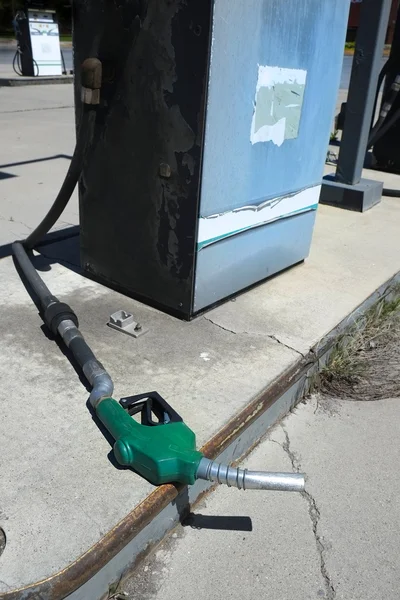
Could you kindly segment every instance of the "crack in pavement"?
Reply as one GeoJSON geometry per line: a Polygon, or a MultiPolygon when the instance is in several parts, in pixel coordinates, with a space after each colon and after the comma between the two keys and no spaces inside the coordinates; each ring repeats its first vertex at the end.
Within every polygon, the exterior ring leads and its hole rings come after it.
{"type": "Polygon", "coordinates": [[[290,350],[294,351],[302,357],[304,358],[305,356],[303,353],[287,344],[286,344],[279,339],[276,335],[269,335],[267,336],[274,340],[281,345],[282,345],[290,350]]]}
{"type": "Polygon", "coordinates": [[[74,108],[74,105],[60,105],[62,106],[41,107],[28,109],[24,109],[6,110],[0,111],[0,115],[3,114],[9,114],[20,113],[33,112],[50,110],[67,109],[74,108]]]}
{"type": "Polygon", "coordinates": [[[240,333],[244,335],[265,336],[275,341],[279,344],[294,352],[298,354],[303,358],[306,356],[302,352],[281,341],[276,335],[268,334],[253,332],[251,333],[246,331],[238,332],[223,326],[220,324],[212,320],[210,317],[204,316],[204,319],[211,323],[222,330],[230,333],[236,335],[240,333]]]}
{"type": "Polygon", "coordinates": [[[210,318],[206,316],[204,316],[204,319],[222,330],[230,333],[235,335],[238,333],[230,329],[226,328],[219,324],[215,322],[210,318]]]}
{"type": "Polygon", "coordinates": [[[80,502],[78,502],[78,505],[82,512],[87,518],[89,522],[93,523],[97,528],[97,533],[101,536],[105,535],[101,526],[95,518],[84,508],[80,502]]]}
{"type": "MultiPolygon", "coordinates": [[[[320,570],[325,586],[327,600],[335,600],[336,596],[336,592],[326,564],[326,555],[327,549],[319,532],[319,523],[321,515],[320,510],[314,497],[306,490],[300,493],[307,503],[309,515],[312,525],[312,529],[315,540],[317,551],[320,561],[320,570]]],[[[285,436],[285,442],[281,446],[289,458],[290,459],[293,471],[298,472],[301,470],[301,464],[298,458],[291,448],[289,434],[281,422],[281,427],[285,436]]]]}
{"type": "Polygon", "coordinates": [[[0,579],[0,584],[3,584],[4,587],[8,589],[6,590],[11,590],[11,586],[6,583],[5,581],[1,580],[0,579]]]}

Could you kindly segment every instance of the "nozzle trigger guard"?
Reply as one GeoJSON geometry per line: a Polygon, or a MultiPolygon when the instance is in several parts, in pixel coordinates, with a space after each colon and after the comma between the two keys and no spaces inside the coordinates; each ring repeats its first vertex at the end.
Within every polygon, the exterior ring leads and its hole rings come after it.
{"type": "Polygon", "coordinates": [[[154,426],[166,425],[183,421],[180,415],[156,392],[151,392],[123,398],[120,401],[120,405],[127,411],[130,416],[141,413],[141,425],[154,426]],[[158,420],[152,419],[154,414],[158,420]]]}

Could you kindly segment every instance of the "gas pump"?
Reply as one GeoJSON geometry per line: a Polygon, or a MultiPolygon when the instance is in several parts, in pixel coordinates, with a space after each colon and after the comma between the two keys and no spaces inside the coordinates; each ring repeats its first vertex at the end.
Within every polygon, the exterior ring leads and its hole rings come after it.
{"type": "Polygon", "coordinates": [[[14,71],[18,74],[24,76],[43,76],[60,75],[66,72],[65,66],[60,46],[59,29],[55,10],[51,10],[42,2],[29,1],[25,6],[24,10],[19,10],[16,14],[13,21],[17,44],[17,50],[13,62],[14,71]]]}
{"type": "Polygon", "coordinates": [[[91,276],[186,319],[273,274],[307,258],[319,196],[321,177],[339,80],[349,4],[349,0],[255,0],[249,3],[238,0],[153,0],[143,1],[76,0],[74,6],[74,40],[76,107],[79,135],[68,172],[51,210],[26,240],[13,243],[14,257],[37,298],[46,326],[68,347],[91,387],[90,404],[113,438],[115,458],[156,485],[173,482],[192,484],[198,478],[244,489],[303,491],[305,477],[297,473],[250,472],[213,462],[196,450],[195,436],[171,406],[155,391],[115,401],[112,379],[79,332],[78,319],[72,308],[55,297],[41,279],[30,259],[30,253],[59,218],[79,181],[80,189],[81,245],[83,267],[91,276]],[[141,423],[133,418],[140,413],[141,423]]]}

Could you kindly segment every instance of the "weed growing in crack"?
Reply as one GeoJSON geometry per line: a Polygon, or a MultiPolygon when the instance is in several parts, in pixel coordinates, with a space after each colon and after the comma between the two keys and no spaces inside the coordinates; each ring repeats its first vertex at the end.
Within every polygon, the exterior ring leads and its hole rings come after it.
{"type": "Polygon", "coordinates": [[[400,365],[398,358],[400,347],[400,293],[400,286],[394,286],[393,291],[394,300],[383,299],[375,305],[361,317],[354,324],[338,341],[326,365],[314,379],[312,388],[313,392],[319,391],[340,398],[360,400],[375,400],[391,397],[397,397],[400,393],[400,365]]]}

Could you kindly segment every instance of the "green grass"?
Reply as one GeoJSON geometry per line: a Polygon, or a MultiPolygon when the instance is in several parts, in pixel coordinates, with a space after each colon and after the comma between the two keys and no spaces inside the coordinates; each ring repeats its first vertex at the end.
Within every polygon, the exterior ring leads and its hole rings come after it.
{"type": "Polygon", "coordinates": [[[339,131],[338,130],[334,130],[336,131],[331,132],[330,136],[330,140],[331,142],[339,140],[338,139],[338,135],[339,131]]]}
{"type": "MultiPolygon", "coordinates": [[[[350,55],[354,53],[355,49],[355,42],[347,42],[346,41],[344,51],[345,49],[345,53],[350,55]]],[[[391,46],[392,45],[385,45],[384,47],[383,54],[384,56],[388,56],[390,54],[391,46]]]]}

